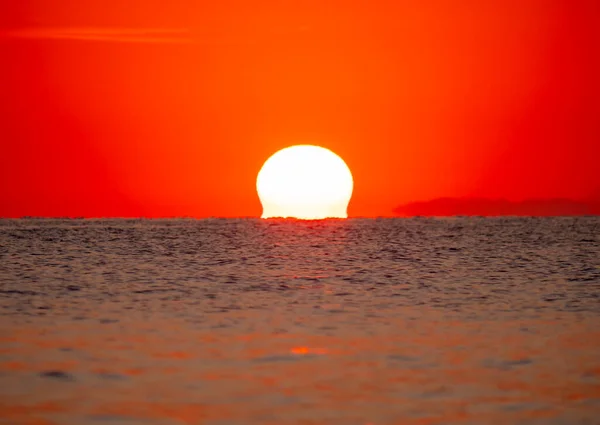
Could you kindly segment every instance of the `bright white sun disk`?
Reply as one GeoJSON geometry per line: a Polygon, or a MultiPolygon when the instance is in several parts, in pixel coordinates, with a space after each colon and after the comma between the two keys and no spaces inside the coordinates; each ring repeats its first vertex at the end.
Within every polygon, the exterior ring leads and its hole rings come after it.
{"type": "Polygon", "coordinates": [[[263,209],[262,218],[279,217],[290,217],[303,219],[346,218],[348,204],[352,195],[353,181],[351,173],[347,165],[338,155],[327,149],[312,145],[296,145],[281,150],[272,155],[264,164],[257,177],[257,190],[263,209]]]}

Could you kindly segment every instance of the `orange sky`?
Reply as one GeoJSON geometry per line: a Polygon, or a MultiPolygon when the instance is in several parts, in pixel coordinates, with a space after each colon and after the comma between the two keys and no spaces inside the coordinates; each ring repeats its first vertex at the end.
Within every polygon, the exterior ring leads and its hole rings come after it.
{"type": "Polygon", "coordinates": [[[600,4],[597,0],[397,1],[285,0],[272,1],[114,0],[30,0],[0,3],[0,216],[42,215],[97,216],[259,216],[261,209],[255,189],[256,174],[269,155],[290,144],[313,143],[332,149],[345,159],[354,174],[355,189],[349,215],[389,215],[398,203],[448,196],[476,196],[518,199],[529,197],[587,197],[600,189],[600,41],[600,4]]]}

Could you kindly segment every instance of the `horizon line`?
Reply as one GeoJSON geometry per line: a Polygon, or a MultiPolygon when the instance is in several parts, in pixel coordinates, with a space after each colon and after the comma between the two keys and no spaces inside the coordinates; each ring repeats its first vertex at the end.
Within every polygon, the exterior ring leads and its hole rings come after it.
{"type": "Polygon", "coordinates": [[[363,215],[349,216],[345,218],[335,217],[330,217],[318,219],[307,219],[291,217],[277,217],[263,218],[259,216],[189,216],[183,215],[161,216],[31,216],[27,215],[19,216],[0,216],[0,220],[105,220],[109,219],[120,220],[156,220],[175,219],[196,220],[219,219],[246,219],[272,221],[279,220],[302,221],[320,221],[331,220],[340,221],[356,219],[381,219],[446,218],[564,218],[587,217],[600,217],[600,213],[587,213],[585,214],[507,214],[463,214],[441,215],[425,215],[421,214],[411,215],[394,214],[390,215],[363,215]]]}

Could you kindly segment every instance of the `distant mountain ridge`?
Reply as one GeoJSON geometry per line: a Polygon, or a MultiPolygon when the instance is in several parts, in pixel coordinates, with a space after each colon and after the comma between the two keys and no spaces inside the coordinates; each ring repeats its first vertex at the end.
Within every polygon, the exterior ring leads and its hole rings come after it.
{"type": "Polygon", "coordinates": [[[521,201],[511,201],[504,199],[474,198],[453,198],[447,197],[425,201],[413,202],[397,206],[393,211],[396,215],[408,217],[417,216],[569,216],[600,215],[600,199],[580,200],[581,201],[562,198],[542,199],[528,199],[521,201]]]}

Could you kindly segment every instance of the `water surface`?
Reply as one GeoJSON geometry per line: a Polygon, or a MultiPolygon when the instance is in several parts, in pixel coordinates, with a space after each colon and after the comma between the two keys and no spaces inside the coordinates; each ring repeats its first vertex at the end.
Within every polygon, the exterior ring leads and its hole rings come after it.
{"type": "Polygon", "coordinates": [[[454,219],[360,219],[308,222],[244,219],[166,220],[0,220],[0,423],[13,425],[163,424],[600,424],[600,218],[458,218],[454,219]]]}

